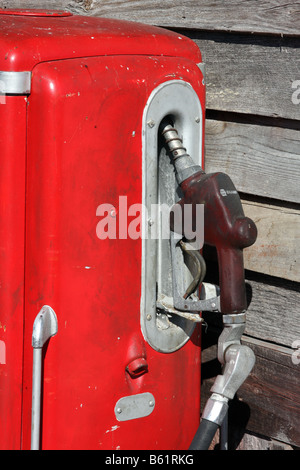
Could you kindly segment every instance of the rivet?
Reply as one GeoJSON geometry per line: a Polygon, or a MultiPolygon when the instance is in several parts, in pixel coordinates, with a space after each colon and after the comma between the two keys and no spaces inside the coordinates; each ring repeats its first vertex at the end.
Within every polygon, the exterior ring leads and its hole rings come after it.
{"type": "Polygon", "coordinates": [[[149,322],[152,318],[151,314],[147,314],[146,318],[149,322]]]}
{"type": "Polygon", "coordinates": [[[117,410],[116,410],[118,414],[122,413],[122,409],[121,408],[117,408],[117,410]]]}
{"type": "Polygon", "coordinates": [[[154,402],[152,400],[149,402],[149,406],[152,407],[154,406],[154,402]]]}

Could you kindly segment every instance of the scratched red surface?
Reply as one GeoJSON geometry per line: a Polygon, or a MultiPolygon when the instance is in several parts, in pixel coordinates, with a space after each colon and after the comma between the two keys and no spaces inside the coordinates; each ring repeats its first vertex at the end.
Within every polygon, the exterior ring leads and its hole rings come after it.
{"type": "Polygon", "coordinates": [[[0,105],[1,138],[0,273],[1,318],[0,339],[6,346],[6,364],[0,364],[0,414],[1,448],[30,448],[32,358],[31,335],[33,322],[42,305],[50,305],[58,316],[58,333],[50,341],[44,352],[41,448],[46,449],[187,449],[198,426],[200,413],[200,334],[197,327],[191,341],[176,352],[166,355],[153,350],[143,338],[140,327],[141,265],[141,240],[98,239],[96,209],[100,203],[110,203],[117,207],[119,195],[128,197],[128,205],[142,202],[142,116],[148,97],[157,85],[171,79],[182,79],[192,84],[204,107],[202,76],[196,64],[201,61],[200,53],[194,44],[175,33],[133,23],[74,16],[27,16],[0,14],[1,70],[33,72],[30,96],[9,96],[5,106],[0,105]],[[149,391],[155,396],[155,408],[148,417],[123,422],[117,421],[113,408],[120,397],[149,391]],[[126,371],[127,364],[140,357],[147,363],[147,372],[133,379],[126,371]]]}

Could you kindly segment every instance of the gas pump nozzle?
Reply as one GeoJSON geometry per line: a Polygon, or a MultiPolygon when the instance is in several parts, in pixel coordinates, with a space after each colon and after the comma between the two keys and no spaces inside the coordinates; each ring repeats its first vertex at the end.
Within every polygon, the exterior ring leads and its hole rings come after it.
{"type": "MultiPolygon", "coordinates": [[[[181,220],[185,220],[184,213],[186,205],[192,205],[192,220],[195,220],[196,207],[198,203],[204,205],[204,243],[215,247],[217,251],[219,270],[220,298],[220,309],[223,314],[235,314],[245,311],[247,307],[244,274],[243,249],[250,246],[255,242],[257,235],[256,225],[250,218],[245,217],[239,195],[229,176],[221,172],[206,174],[199,166],[195,165],[191,157],[186,152],[176,130],[169,122],[163,121],[161,125],[161,133],[171,153],[177,180],[183,193],[182,199],[177,203],[181,208],[183,216],[181,220]]],[[[173,221],[171,212],[171,231],[173,221]]],[[[181,233],[184,234],[184,226],[181,233]]]]}
{"type": "MultiPolygon", "coordinates": [[[[223,316],[224,329],[219,338],[218,345],[218,358],[223,367],[223,374],[217,376],[214,384],[211,389],[212,395],[208,400],[204,409],[199,427],[190,447],[191,450],[203,450],[208,448],[218,427],[221,427],[221,449],[227,449],[227,421],[228,401],[233,398],[238,389],[250,373],[255,363],[255,357],[253,351],[248,347],[241,344],[240,340],[245,328],[245,313],[247,306],[244,274],[243,249],[251,245],[255,242],[257,235],[256,225],[252,220],[245,216],[238,193],[229,176],[221,172],[206,174],[201,167],[195,165],[192,159],[186,152],[176,130],[169,122],[163,121],[161,125],[161,132],[170,151],[175,169],[177,181],[183,193],[183,197],[176,205],[180,206],[183,216],[181,220],[185,220],[184,213],[186,205],[192,205],[192,221],[195,220],[196,208],[197,204],[204,204],[204,243],[215,247],[218,255],[220,291],[220,305],[219,309],[223,316]]],[[[170,224],[172,245],[172,233],[175,229],[171,211],[170,224]]],[[[180,227],[180,234],[184,235],[184,224],[180,227]]]]}

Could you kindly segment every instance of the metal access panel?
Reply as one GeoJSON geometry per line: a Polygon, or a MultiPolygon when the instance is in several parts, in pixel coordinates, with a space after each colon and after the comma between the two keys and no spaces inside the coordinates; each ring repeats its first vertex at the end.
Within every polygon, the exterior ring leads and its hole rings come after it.
{"type": "MultiPolygon", "coordinates": [[[[40,449],[187,449],[199,424],[200,410],[200,330],[197,322],[183,319],[172,326],[159,323],[155,306],[145,312],[145,265],[151,257],[142,235],[143,217],[140,236],[129,237],[129,223],[138,223],[136,205],[146,206],[145,193],[150,190],[149,173],[165,187],[158,162],[163,162],[157,136],[159,121],[167,114],[176,114],[179,127],[195,129],[195,145],[202,165],[204,133],[204,91],[203,76],[198,65],[202,58],[194,43],[174,33],[137,24],[62,14],[8,12],[1,17],[1,40],[7,49],[9,72],[27,72],[26,85],[13,93],[6,89],[6,104],[0,105],[1,138],[1,261],[0,265],[1,299],[0,338],[5,354],[0,357],[0,448],[29,449],[31,439],[33,354],[32,333],[35,320],[45,305],[54,310],[57,320],[57,333],[43,346],[42,355],[40,438],[40,449]],[[171,91],[172,105],[161,108],[151,119],[153,96],[166,87],[171,91]],[[153,133],[156,147],[150,157],[157,170],[153,175],[146,155],[149,132],[153,133]],[[149,335],[147,315],[154,317],[153,329],[159,330],[159,344],[149,335]],[[187,94],[195,105],[195,112],[187,111],[181,98],[187,94]],[[12,61],[12,44],[18,44],[17,54],[12,61]],[[170,346],[169,331],[175,338],[170,346]]],[[[153,272],[152,283],[162,278],[153,272]]],[[[3,72],[8,61],[0,60],[3,72]]],[[[190,132],[189,142],[194,142],[194,132],[190,132]]],[[[162,248],[155,242],[155,253],[162,248]]]]}

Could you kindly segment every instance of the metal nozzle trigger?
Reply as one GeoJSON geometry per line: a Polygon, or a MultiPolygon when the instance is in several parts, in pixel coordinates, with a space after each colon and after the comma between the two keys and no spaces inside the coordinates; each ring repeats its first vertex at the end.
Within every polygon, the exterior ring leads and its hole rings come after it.
{"type": "Polygon", "coordinates": [[[202,283],[201,293],[199,298],[194,294],[195,299],[192,300],[187,298],[195,292],[203,280],[206,272],[205,262],[199,251],[193,249],[189,244],[175,238],[175,234],[171,230],[170,235],[171,259],[172,263],[173,297],[174,308],[186,312],[213,311],[220,311],[220,301],[219,288],[215,286],[206,283],[202,283]],[[188,254],[196,267],[196,275],[184,294],[182,295],[179,294],[179,284],[177,276],[180,271],[178,264],[179,262],[174,252],[179,244],[184,253],[188,254]],[[213,295],[211,297],[211,291],[213,291],[213,295]]]}

